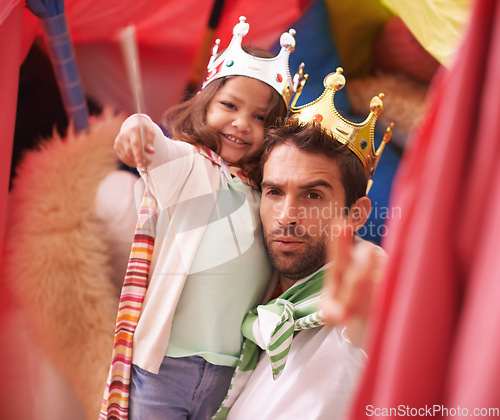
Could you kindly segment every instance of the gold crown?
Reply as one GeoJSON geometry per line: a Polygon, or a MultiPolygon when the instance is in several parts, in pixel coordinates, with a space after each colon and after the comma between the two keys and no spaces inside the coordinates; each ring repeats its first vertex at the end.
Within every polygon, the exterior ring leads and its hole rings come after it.
{"type": "Polygon", "coordinates": [[[390,140],[392,134],[393,122],[386,130],[379,148],[375,152],[374,135],[375,122],[383,109],[383,92],[372,98],[370,104],[370,113],[364,122],[358,123],[351,122],[341,116],[334,106],[334,98],[335,92],[343,88],[346,82],[342,74],[343,69],[339,67],[335,73],[328,74],[324,79],[325,90],[317,99],[310,103],[299,107],[294,106],[300,93],[300,89],[294,98],[290,111],[289,119],[304,123],[313,122],[320,123],[322,127],[328,129],[334,138],[343,144],[347,144],[350,149],[362,162],[371,187],[372,178],[386,143],[390,140]]]}

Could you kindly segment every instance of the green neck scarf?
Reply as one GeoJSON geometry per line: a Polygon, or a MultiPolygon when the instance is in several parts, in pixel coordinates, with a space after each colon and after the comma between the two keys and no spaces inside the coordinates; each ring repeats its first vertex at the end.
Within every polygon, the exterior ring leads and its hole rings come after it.
{"type": "Polygon", "coordinates": [[[278,379],[284,369],[293,338],[294,332],[317,327],[324,325],[318,306],[322,291],[324,270],[321,270],[305,281],[290,288],[277,298],[265,305],[261,305],[251,311],[243,320],[242,329],[244,339],[239,361],[232,379],[227,395],[213,419],[219,420],[226,418],[233,403],[255,368],[259,360],[260,350],[265,350],[270,361],[274,381],[278,379]]]}

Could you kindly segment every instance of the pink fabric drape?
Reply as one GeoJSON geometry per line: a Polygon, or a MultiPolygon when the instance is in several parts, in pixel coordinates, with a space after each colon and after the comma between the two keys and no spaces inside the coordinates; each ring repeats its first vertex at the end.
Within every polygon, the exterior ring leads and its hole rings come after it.
{"type": "Polygon", "coordinates": [[[500,135],[500,4],[495,0],[477,0],[465,40],[451,69],[446,72],[442,70],[433,86],[426,119],[402,162],[393,191],[393,206],[401,208],[401,220],[392,222],[387,246],[390,258],[385,277],[374,309],[375,321],[369,348],[370,357],[350,419],[360,419],[373,414],[388,415],[390,409],[409,413],[413,410],[435,409],[436,418],[462,414],[472,416],[475,409],[500,408],[500,386],[497,381],[500,370],[500,259],[497,254],[500,237],[500,135]]]}

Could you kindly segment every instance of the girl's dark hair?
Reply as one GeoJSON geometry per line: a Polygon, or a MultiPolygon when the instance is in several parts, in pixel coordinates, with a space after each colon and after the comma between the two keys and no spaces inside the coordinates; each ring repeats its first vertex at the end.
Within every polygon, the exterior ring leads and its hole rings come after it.
{"type": "MultiPolygon", "coordinates": [[[[203,145],[220,154],[220,141],[219,134],[214,130],[206,126],[206,114],[210,101],[216,93],[230,78],[235,76],[231,76],[214,80],[188,100],[172,107],[164,114],[162,122],[172,137],[178,140],[182,140],[195,145],[203,145]]],[[[277,119],[285,117],[287,111],[286,106],[282,98],[275,89],[270,87],[272,92],[271,99],[264,120],[265,128],[274,125],[277,119]]],[[[260,152],[256,157],[240,163],[248,176],[259,184],[261,180],[261,170],[259,162],[260,156],[260,152]]],[[[248,53],[257,57],[266,58],[271,58],[275,56],[268,51],[257,47],[246,46],[242,48],[248,53]]]]}
{"type": "Polygon", "coordinates": [[[341,181],[345,191],[345,205],[348,209],[355,203],[357,199],[366,195],[367,186],[368,180],[362,163],[358,157],[350,150],[346,144],[342,144],[332,137],[330,133],[324,129],[318,124],[300,124],[296,122],[289,122],[285,125],[282,125],[271,129],[267,131],[264,143],[264,150],[261,159],[261,166],[263,167],[273,149],[280,144],[286,144],[293,145],[303,152],[320,154],[333,160],[338,164],[341,175],[341,181]]]}

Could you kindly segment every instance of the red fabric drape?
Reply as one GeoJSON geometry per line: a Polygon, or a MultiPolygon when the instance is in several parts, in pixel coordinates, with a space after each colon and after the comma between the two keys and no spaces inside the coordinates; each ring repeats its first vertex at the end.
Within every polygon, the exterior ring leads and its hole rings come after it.
{"type": "Polygon", "coordinates": [[[374,328],[369,347],[370,358],[350,418],[359,419],[376,414],[389,415],[388,410],[424,415],[423,409],[436,409],[436,416],[472,415],[474,409],[500,408],[500,386],[497,381],[500,370],[500,259],[496,254],[500,236],[500,135],[500,4],[495,0],[477,0],[465,40],[450,71],[441,70],[433,86],[426,119],[401,165],[393,192],[393,206],[401,208],[401,220],[392,222],[387,247],[390,257],[384,281],[374,308],[374,328]]]}
{"type": "MultiPolygon", "coordinates": [[[[0,264],[3,253],[3,242],[4,228],[10,172],[12,149],[12,144],[14,133],[18,90],[19,68],[27,54],[36,34],[38,22],[23,6],[21,1],[4,2],[0,7],[0,147],[1,151],[0,156],[0,264]]],[[[0,280],[0,288],[3,286],[0,280]]]]}
{"type": "Polygon", "coordinates": [[[9,181],[12,150],[12,141],[14,132],[17,98],[17,90],[21,53],[22,31],[22,6],[20,3],[7,10],[2,8],[0,15],[4,19],[0,24],[0,55],[1,59],[0,70],[0,145],[1,149],[0,160],[0,261],[3,254],[3,240],[9,181]]]}
{"type": "MultiPolygon", "coordinates": [[[[213,1],[185,0],[149,0],[135,1],[109,0],[105,2],[97,2],[93,0],[65,0],[66,14],[73,42],[82,43],[111,40],[117,38],[117,31],[130,24],[136,25],[138,42],[143,45],[162,48],[173,48],[181,52],[194,52],[201,39],[209,18],[213,1]]],[[[251,30],[245,38],[246,42],[268,47],[278,39],[283,30],[298,19],[311,1],[299,0],[290,1],[282,0],[271,1],[263,0],[234,0],[225,2],[217,34],[221,39],[221,44],[226,45],[230,41],[232,29],[240,16],[244,14],[251,25],[251,30]],[[272,15],[272,20],[266,17],[272,15]]]]}

